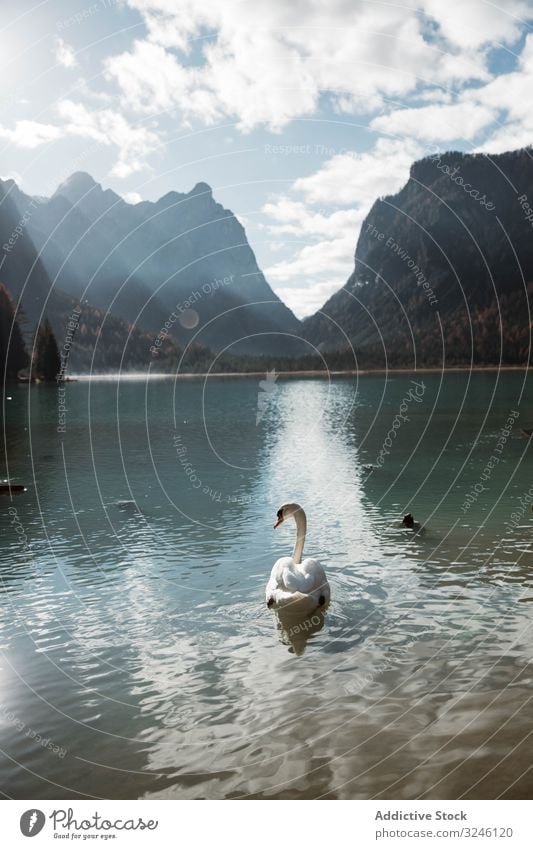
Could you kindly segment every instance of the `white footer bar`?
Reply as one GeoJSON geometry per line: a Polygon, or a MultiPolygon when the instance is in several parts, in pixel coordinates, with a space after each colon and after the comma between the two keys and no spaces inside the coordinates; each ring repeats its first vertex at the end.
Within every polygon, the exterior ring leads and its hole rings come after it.
{"type": "Polygon", "coordinates": [[[307,845],[328,846],[337,849],[391,849],[427,849],[440,847],[482,849],[531,849],[533,845],[532,801],[441,801],[421,802],[399,801],[192,801],[166,800],[112,801],[29,801],[3,801],[0,808],[2,845],[9,848],[22,846],[35,848],[68,845],[127,847],[183,847],[187,849],[269,849],[281,843],[285,849],[301,849],[307,845]]]}

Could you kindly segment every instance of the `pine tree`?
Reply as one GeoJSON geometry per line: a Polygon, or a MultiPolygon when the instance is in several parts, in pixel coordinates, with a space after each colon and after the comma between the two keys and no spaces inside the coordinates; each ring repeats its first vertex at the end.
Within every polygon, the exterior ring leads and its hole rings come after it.
{"type": "Polygon", "coordinates": [[[60,371],[61,363],[57,343],[49,320],[46,318],[39,328],[37,335],[35,344],[34,365],[34,373],[37,378],[42,381],[49,382],[55,381],[60,371]]]}
{"type": "Polygon", "coordinates": [[[29,361],[11,297],[4,285],[0,283],[0,381],[16,379],[19,371],[28,366],[29,361]]]}

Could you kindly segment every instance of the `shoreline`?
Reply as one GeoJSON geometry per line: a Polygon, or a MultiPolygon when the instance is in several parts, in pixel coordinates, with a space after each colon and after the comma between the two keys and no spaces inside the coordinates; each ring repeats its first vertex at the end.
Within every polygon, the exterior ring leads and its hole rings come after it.
{"type": "MultiPolygon", "coordinates": [[[[410,368],[406,367],[350,370],[311,370],[275,371],[275,379],[321,379],[376,376],[382,375],[389,376],[407,374],[423,374],[525,372],[533,370],[533,366],[495,365],[493,366],[463,366],[410,368]]],[[[177,374],[169,372],[140,372],[78,373],[65,379],[63,383],[88,382],[103,382],[161,380],[192,380],[264,378],[269,370],[244,372],[186,372],[177,374]]],[[[14,389],[17,386],[57,386],[55,382],[8,381],[5,385],[14,389]]]]}
{"type": "MultiPolygon", "coordinates": [[[[452,366],[448,367],[390,368],[328,371],[324,370],[303,370],[275,372],[277,378],[319,378],[344,377],[403,374],[492,372],[529,371],[533,366],[501,365],[503,366],[452,366]]],[[[77,374],[72,376],[72,381],[101,381],[163,379],[186,380],[198,379],[251,378],[264,378],[266,371],[252,371],[250,372],[218,372],[178,373],[122,372],[91,374],[77,374]]]]}

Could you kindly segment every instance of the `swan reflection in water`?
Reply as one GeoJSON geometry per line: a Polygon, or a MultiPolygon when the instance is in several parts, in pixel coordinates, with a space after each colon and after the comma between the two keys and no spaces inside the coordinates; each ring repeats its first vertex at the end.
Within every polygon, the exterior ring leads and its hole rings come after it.
{"type": "Polygon", "coordinates": [[[325,622],[325,609],[320,607],[305,615],[298,611],[286,607],[276,610],[276,628],[281,643],[289,647],[289,652],[298,656],[302,656],[305,651],[309,638],[322,630],[325,622]]]}

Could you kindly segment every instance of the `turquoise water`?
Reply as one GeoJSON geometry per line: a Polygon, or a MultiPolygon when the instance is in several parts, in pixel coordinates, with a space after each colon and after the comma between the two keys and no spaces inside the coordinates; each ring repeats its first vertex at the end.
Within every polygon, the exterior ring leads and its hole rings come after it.
{"type": "Polygon", "coordinates": [[[64,433],[58,433],[57,391],[51,386],[13,386],[5,403],[5,454],[0,475],[28,485],[26,494],[0,500],[2,618],[0,626],[0,788],[8,797],[301,798],[531,798],[531,677],[533,608],[532,513],[524,498],[532,485],[530,444],[519,429],[533,426],[531,378],[522,372],[344,377],[278,380],[265,389],[256,378],[81,382],[68,384],[64,433]],[[276,509],[286,500],[301,501],[308,515],[307,554],[323,561],[333,590],[328,613],[303,623],[280,623],[264,603],[264,587],[275,559],[292,551],[294,529],[288,522],[273,532],[276,509]],[[410,510],[425,528],[417,535],[400,527],[399,519],[410,510]]]}

